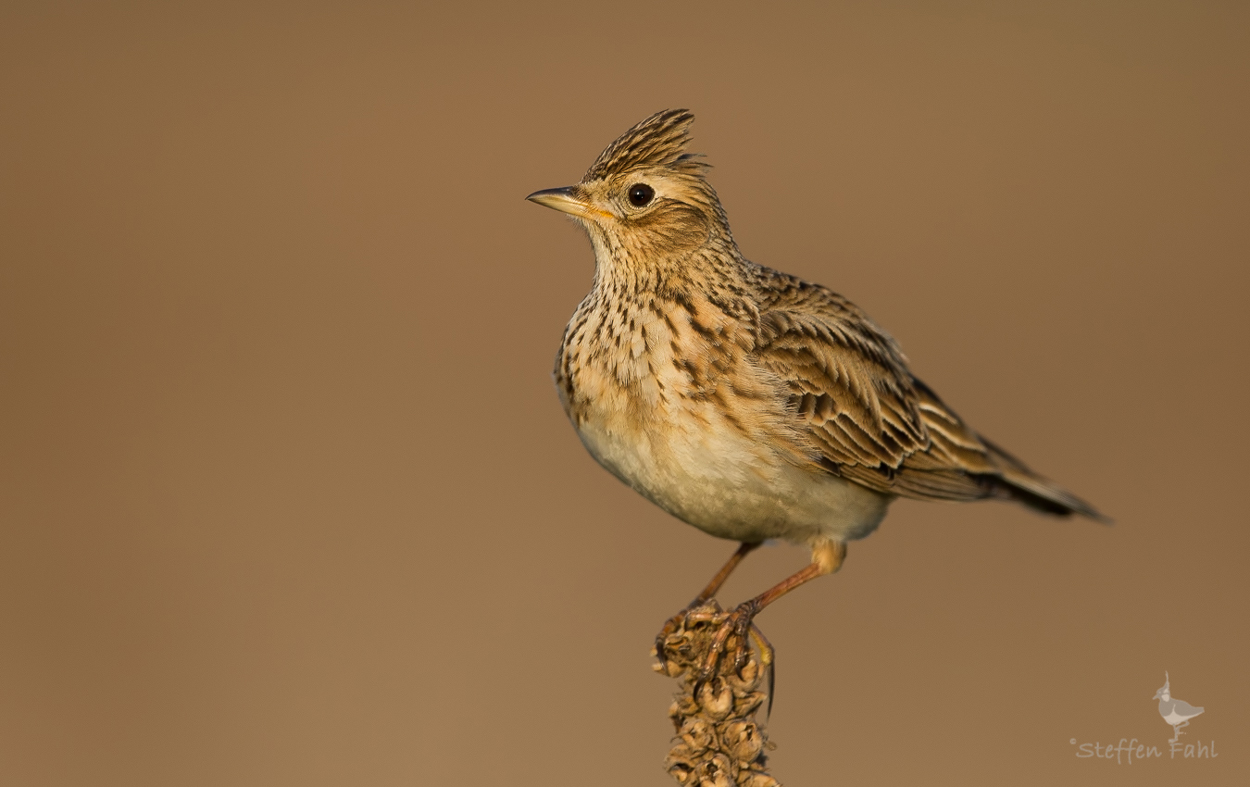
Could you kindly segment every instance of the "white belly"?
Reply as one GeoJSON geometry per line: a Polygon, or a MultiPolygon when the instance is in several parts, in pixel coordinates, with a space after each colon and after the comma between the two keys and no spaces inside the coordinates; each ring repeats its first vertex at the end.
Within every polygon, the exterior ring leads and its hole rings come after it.
{"type": "Polygon", "coordinates": [[[779,538],[806,544],[822,536],[844,541],[865,537],[878,526],[892,498],[828,474],[801,469],[759,439],[752,439],[721,418],[711,403],[703,403],[702,418],[685,417],[674,423],[661,409],[644,428],[629,428],[616,419],[586,419],[578,432],[591,455],[618,478],[673,515],[713,536],[745,542],[779,538]]]}

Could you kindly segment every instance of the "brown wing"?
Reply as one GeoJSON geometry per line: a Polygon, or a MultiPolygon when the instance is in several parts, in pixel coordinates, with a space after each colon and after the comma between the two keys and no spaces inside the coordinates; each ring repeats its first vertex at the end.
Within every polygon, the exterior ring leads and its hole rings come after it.
{"type": "Polygon", "coordinates": [[[767,288],[771,296],[761,313],[757,358],[763,367],[780,377],[790,389],[790,402],[828,471],[878,491],[919,499],[966,501],[996,497],[1014,499],[1049,513],[1099,515],[1085,503],[1029,470],[1021,463],[982,439],[906,368],[906,361],[894,340],[850,302],[825,288],[773,273],[784,280],[780,288],[776,280],[767,288]]]}

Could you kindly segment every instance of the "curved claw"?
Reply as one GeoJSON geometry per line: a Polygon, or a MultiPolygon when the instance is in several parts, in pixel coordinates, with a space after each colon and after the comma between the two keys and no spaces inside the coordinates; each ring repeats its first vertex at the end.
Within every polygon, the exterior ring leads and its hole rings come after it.
{"type": "Polygon", "coordinates": [[[750,635],[760,652],[760,661],[766,671],[767,686],[766,691],[768,699],[765,719],[770,718],[772,706],[775,696],[775,650],[771,644],[756,625],[752,623],[750,630],[750,635]]]}
{"type": "Polygon", "coordinates": [[[667,665],[669,660],[666,645],[667,640],[683,626],[691,609],[687,608],[673,616],[665,623],[656,637],[653,651],[659,662],[659,670],[668,675],[667,665]]]}

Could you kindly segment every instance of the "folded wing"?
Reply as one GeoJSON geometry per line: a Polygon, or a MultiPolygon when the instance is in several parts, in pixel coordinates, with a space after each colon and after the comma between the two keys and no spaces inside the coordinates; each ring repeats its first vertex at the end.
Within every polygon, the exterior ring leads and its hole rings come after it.
{"type": "Polygon", "coordinates": [[[893,339],[846,299],[822,287],[770,271],[784,282],[767,288],[774,294],[760,314],[760,334],[756,349],[758,362],[788,385],[792,408],[828,471],[878,491],[917,499],[963,501],[991,498],[1013,499],[1041,511],[1062,516],[1076,513],[1102,519],[1093,508],[1040,475],[977,434],[906,368],[906,360],[893,339]]]}

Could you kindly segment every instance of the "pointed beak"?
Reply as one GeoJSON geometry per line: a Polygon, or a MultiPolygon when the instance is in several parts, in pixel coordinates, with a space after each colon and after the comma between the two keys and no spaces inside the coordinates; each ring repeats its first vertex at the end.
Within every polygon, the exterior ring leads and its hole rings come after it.
{"type": "Polygon", "coordinates": [[[584,219],[613,218],[612,215],[596,208],[582,198],[580,191],[577,187],[564,187],[538,191],[528,195],[525,199],[550,208],[584,219]]]}

